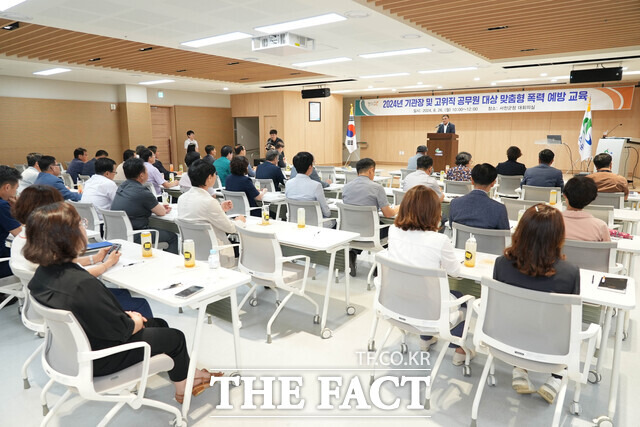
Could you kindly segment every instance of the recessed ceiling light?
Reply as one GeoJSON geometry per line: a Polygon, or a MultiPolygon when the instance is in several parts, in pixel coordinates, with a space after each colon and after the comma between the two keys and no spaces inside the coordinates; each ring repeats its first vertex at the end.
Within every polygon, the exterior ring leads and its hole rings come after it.
{"type": "Polygon", "coordinates": [[[437,86],[437,89],[441,89],[444,87],[442,86],[437,86]]]}
{"type": "Polygon", "coordinates": [[[345,16],[349,18],[356,19],[361,19],[370,16],[369,12],[363,11],[349,11],[344,13],[345,16]]]}
{"type": "Polygon", "coordinates": [[[219,35],[190,41],[186,42],[180,43],[181,45],[195,48],[207,46],[222,43],[243,39],[249,38],[253,37],[251,35],[246,33],[240,32],[232,32],[228,33],[219,35]]]}
{"type": "Polygon", "coordinates": [[[223,91],[227,91],[230,89],[227,87],[223,87],[222,89],[223,91]]]}
{"type": "Polygon", "coordinates": [[[495,86],[498,84],[495,82],[491,82],[491,86],[495,86]]]}
{"type": "Polygon", "coordinates": [[[548,75],[548,73],[541,73],[540,76],[543,77],[547,77],[548,75]]]}
{"type": "Polygon", "coordinates": [[[474,80],[475,81],[479,81],[480,79],[480,77],[474,77],[473,81],[474,80]]]}
{"type": "Polygon", "coordinates": [[[410,74],[411,73],[403,72],[399,72],[401,73],[395,73],[385,74],[373,75],[361,76],[359,77],[363,79],[376,78],[395,77],[402,76],[406,76],[410,74]]]}
{"type": "Polygon", "coordinates": [[[102,59],[98,57],[97,58],[93,58],[89,59],[89,62],[94,62],[99,61],[102,59]]]}
{"type": "Polygon", "coordinates": [[[27,0],[0,0],[0,11],[4,11],[23,2],[27,0]]]}
{"type": "Polygon", "coordinates": [[[624,75],[635,75],[640,74],[640,71],[632,71],[628,72],[625,72],[624,75]]]}
{"type": "Polygon", "coordinates": [[[433,85],[429,85],[420,84],[416,85],[413,85],[401,87],[404,89],[416,89],[420,88],[433,87],[433,85]]]}
{"type": "Polygon", "coordinates": [[[361,90],[364,91],[381,91],[390,90],[387,88],[377,88],[371,87],[369,88],[361,90]]]}
{"type": "Polygon", "coordinates": [[[628,67],[623,67],[622,70],[624,71],[628,70],[628,67]]]}
{"type": "Polygon", "coordinates": [[[368,89],[373,89],[374,87],[370,85],[369,87],[368,85],[368,89]]]}
{"type": "Polygon", "coordinates": [[[10,31],[14,30],[19,28],[19,22],[14,22],[10,24],[8,24],[3,26],[2,29],[10,31]]]}
{"type": "Polygon", "coordinates": [[[499,26],[487,28],[487,31],[493,31],[506,29],[509,27],[505,25],[502,26],[499,26]]]}
{"type": "Polygon", "coordinates": [[[180,69],[182,70],[177,70],[175,71],[180,73],[181,72],[185,72],[188,70],[184,69],[180,69]]]}
{"type": "Polygon", "coordinates": [[[344,62],[353,60],[351,58],[343,57],[338,57],[336,58],[331,58],[322,60],[312,61],[297,63],[293,63],[292,66],[301,67],[313,66],[318,65],[326,64],[344,62]]]}
{"type": "Polygon", "coordinates": [[[516,78],[514,79],[508,79],[495,81],[498,83],[511,83],[526,82],[531,81],[536,79],[530,78],[516,78]]]}
{"type": "Polygon", "coordinates": [[[537,48],[528,48],[524,49],[521,49],[520,52],[528,52],[538,50],[537,48]]]}
{"type": "Polygon", "coordinates": [[[557,82],[557,79],[551,79],[551,82],[557,82]]]}
{"type": "Polygon", "coordinates": [[[366,54],[360,54],[359,56],[366,59],[385,57],[392,56],[405,55],[431,52],[431,50],[427,48],[416,48],[412,49],[408,49],[392,51],[383,52],[366,54]]]}
{"type": "Polygon", "coordinates": [[[424,83],[420,81],[420,82],[415,83],[418,85],[422,85],[424,83]]]}
{"type": "Polygon", "coordinates": [[[394,88],[391,89],[392,92],[396,92],[396,89],[394,88]]]}
{"type": "Polygon", "coordinates": [[[228,66],[231,66],[240,64],[240,62],[236,61],[231,62],[227,63],[228,66]]]}
{"type": "Polygon", "coordinates": [[[65,68],[54,68],[52,69],[44,70],[42,71],[32,73],[35,75],[49,76],[50,75],[58,74],[71,71],[71,69],[65,68]]]}
{"type": "Polygon", "coordinates": [[[404,34],[406,35],[402,35],[401,38],[406,39],[417,39],[421,37],[421,35],[417,34],[404,34]]]}
{"type": "Polygon", "coordinates": [[[143,47],[145,48],[140,48],[139,51],[149,51],[153,49],[153,47],[143,47]]]}
{"type": "Polygon", "coordinates": [[[168,79],[162,79],[158,80],[148,81],[143,82],[139,82],[139,84],[144,85],[153,85],[157,84],[170,83],[174,82],[174,80],[168,79]]]}
{"type": "Polygon", "coordinates": [[[433,70],[429,70],[419,71],[419,73],[424,74],[440,73],[447,72],[468,71],[475,70],[478,68],[476,67],[460,67],[458,68],[441,69],[433,70]]]}
{"type": "Polygon", "coordinates": [[[296,29],[305,28],[326,24],[347,20],[347,18],[335,13],[326,14],[283,23],[258,27],[253,28],[257,31],[265,33],[275,33],[284,32],[296,29]]]}

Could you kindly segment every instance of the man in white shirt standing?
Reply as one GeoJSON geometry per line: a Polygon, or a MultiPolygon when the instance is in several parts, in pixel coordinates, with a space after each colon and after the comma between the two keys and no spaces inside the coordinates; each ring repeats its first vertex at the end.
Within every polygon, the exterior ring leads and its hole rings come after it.
{"type": "MultiPolygon", "coordinates": [[[[84,203],[92,203],[97,208],[110,211],[118,186],[113,180],[116,174],[116,162],[109,158],[104,157],[96,159],[95,166],[95,174],[88,180],[84,183],[84,189],[81,201],[84,203]]],[[[101,219],[102,217],[100,214],[98,214],[101,219]]]]}
{"type": "MultiPolygon", "coordinates": [[[[188,173],[192,186],[191,190],[181,195],[178,200],[178,218],[193,221],[202,221],[211,224],[217,239],[217,246],[230,245],[227,234],[236,232],[236,226],[242,226],[246,220],[244,216],[238,216],[232,221],[225,213],[234,207],[231,201],[224,201],[220,203],[209,194],[209,190],[214,184],[217,178],[215,166],[206,161],[199,159],[191,164],[188,173]]],[[[221,256],[221,266],[226,267],[232,267],[235,263],[235,256],[233,248],[224,248],[219,252],[221,256]]]]}
{"type": "Polygon", "coordinates": [[[431,176],[433,169],[433,159],[429,156],[424,156],[417,158],[417,170],[406,176],[403,182],[402,191],[406,192],[411,188],[417,185],[424,185],[433,190],[442,202],[444,198],[444,193],[441,191],[437,180],[431,176]]]}
{"type": "Polygon", "coordinates": [[[185,140],[184,147],[187,152],[196,151],[198,151],[198,143],[195,139],[195,135],[194,131],[190,130],[188,131],[187,132],[187,139],[185,140]]]}
{"type": "Polygon", "coordinates": [[[39,153],[32,152],[34,153],[30,153],[26,156],[28,168],[23,171],[21,175],[21,179],[19,182],[18,194],[22,192],[26,188],[30,186],[34,183],[38,176],[41,171],[37,162],[39,161],[42,155],[39,153]]]}

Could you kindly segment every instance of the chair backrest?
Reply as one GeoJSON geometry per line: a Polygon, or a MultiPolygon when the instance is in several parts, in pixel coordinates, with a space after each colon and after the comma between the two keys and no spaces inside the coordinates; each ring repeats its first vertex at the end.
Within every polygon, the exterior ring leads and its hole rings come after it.
{"type": "Polygon", "coordinates": [[[624,193],[622,192],[607,193],[603,192],[598,192],[596,199],[592,201],[590,205],[603,206],[611,206],[617,209],[624,209],[624,193]]]}
{"type": "Polygon", "coordinates": [[[246,193],[242,192],[238,192],[225,190],[221,190],[225,200],[230,200],[233,204],[233,208],[225,213],[228,215],[242,215],[249,216],[250,212],[249,207],[250,207],[246,193]]]}
{"type": "Polygon", "coordinates": [[[216,173],[216,181],[213,186],[214,189],[222,189],[223,187],[221,183],[221,181],[218,175],[216,173]]]}
{"type": "Polygon", "coordinates": [[[561,191],[560,187],[542,187],[526,185],[522,185],[522,199],[527,200],[532,200],[547,203],[550,201],[550,194],[552,190],[556,190],[557,194],[557,201],[560,202],[561,191]]]}
{"type": "Polygon", "coordinates": [[[462,181],[444,180],[444,192],[448,194],[456,194],[463,195],[467,194],[472,191],[473,187],[470,181],[462,181]]]}
{"type": "Polygon", "coordinates": [[[403,199],[406,192],[398,189],[393,188],[392,191],[394,199],[394,205],[398,206],[399,205],[400,205],[403,199]]]}
{"type": "Polygon", "coordinates": [[[446,272],[441,269],[432,269],[408,265],[391,259],[382,252],[376,255],[376,262],[381,266],[380,277],[380,285],[377,291],[374,308],[382,314],[400,322],[423,327],[437,327],[440,322],[445,330],[449,330],[449,308],[441,302],[449,300],[449,285],[446,272]]]}
{"type": "Polygon", "coordinates": [[[194,241],[195,253],[195,260],[206,261],[214,244],[217,246],[217,240],[215,233],[211,224],[206,222],[198,221],[193,221],[182,219],[176,219],[175,222],[178,227],[180,235],[182,241],[190,239],[194,241]]]}
{"type": "Polygon", "coordinates": [[[49,308],[32,299],[31,303],[35,311],[44,318],[46,327],[45,344],[42,354],[42,364],[45,371],[51,377],[55,377],[55,381],[67,385],[77,386],[81,378],[92,379],[92,361],[82,363],[79,361],[78,354],[91,351],[90,344],[82,328],[73,314],[69,311],[49,308]]]}
{"type": "Polygon", "coordinates": [[[88,223],[88,229],[100,232],[100,221],[96,209],[92,203],[85,203],[81,202],[67,201],[73,205],[76,209],[81,217],[87,219],[88,223]]]}
{"type": "Polygon", "coordinates": [[[312,226],[319,226],[322,218],[322,213],[320,207],[320,203],[317,201],[305,201],[289,199],[286,199],[288,221],[291,222],[297,223],[298,217],[297,212],[299,208],[303,208],[305,212],[305,224],[312,226]]]}
{"type": "Polygon", "coordinates": [[[519,193],[514,190],[520,188],[520,184],[524,176],[520,175],[513,176],[501,175],[499,174],[497,177],[497,184],[498,186],[497,191],[500,195],[514,197],[519,197],[519,193]]]}
{"type": "Polygon", "coordinates": [[[159,196],[156,192],[154,185],[150,182],[147,181],[145,184],[142,184],[155,196],[153,197],[157,197],[159,196]]]}
{"type": "Polygon", "coordinates": [[[78,174],[78,178],[82,180],[82,181],[86,181],[90,179],[91,177],[88,175],[78,174]]]}
{"type": "Polygon", "coordinates": [[[333,182],[335,183],[336,179],[336,175],[335,166],[315,166],[316,170],[321,178],[321,179],[325,181],[329,179],[333,182]]]}
{"type": "Polygon", "coordinates": [[[507,210],[508,215],[508,219],[514,221],[518,220],[518,215],[520,210],[525,210],[534,205],[541,203],[541,202],[533,200],[512,199],[508,198],[500,199],[505,206],[507,210]]]}
{"type": "Polygon", "coordinates": [[[127,180],[118,180],[114,179],[113,181],[119,186],[125,182],[127,180]]]}
{"type": "Polygon", "coordinates": [[[108,210],[104,210],[97,208],[99,212],[103,217],[104,221],[104,236],[105,240],[121,239],[122,240],[133,241],[132,233],[133,229],[129,219],[125,211],[108,210]]]}
{"type": "Polygon", "coordinates": [[[454,222],[452,224],[453,234],[452,238],[455,248],[459,248],[464,249],[467,240],[472,233],[476,241],[478,251],[492,254],[501,255],[506,247],[511,243],[511,234],[510,230],[503,230],[485,229],[467,226],[454,222]]]}
{"type": "Polygon", "coordinates": [[[63,180],[65,186],[71,188],[75,188],[75,185],[72,178],[68,173],[64,172],[65,173],[61,173],[60,176],[63,180]]]}
{"type": "Polygon", "coordinates": [[[518,360],[528,360],[551,364],[567,365],[570,371],[579,371],[580,343],[578,335],[581,331],[582,313],[581,299],[579,295],[557,294],[531,290],[499,282],[487,277],[482,277],[482,301],[474,335],[474,343],[487,345],[492,353],[508,363],[517,364],[518,360]]]}
{"type": "Polygon", "coordinates": [[[359,233],[360,237],[354,240],[361,241],[374,241],[379,240],[379,219],[376,208],[372,206],[358,206],[341,203],[337,203],[339,213],[338,228],[340,230],[359,233]]]}
{"type": "Polygon", "coordinates": [[[17,169],[21,174],[26,168],[24,164],[23,164],[14,164],[15,169],[17,169]]]}
{"type": "Polygon", "coordinates": [[[345,184],[350,182],[357,178],[357,176],[358,176],[356,171],[346,171],[344,172],[345,178],[345,184]]]}
{"type": "Polygon", "coordinates": [[[404,168],[402,168],[401,170],[400,168],[401,176],[401,180],[403,180],[407,177],[406,176],[413,172],[415,172],[415,170],[408,169],[404,168]]]}
{"type": "Polygon", "coordinates": [[[240,253],[238,263],[238,267],[240,271],[245,272],[259,278],[269,280],[275,277],[278,273],[277,260],[282,257],[281,249],[275,234],[276,233],[260,232],[238,227],[237,230],[240,240],[240,253]]]}
{"type": "Polygon", "coordinates": [[[268,192],[275,192],[280,190],[278,188],[276,191],[274,183],[272,179],[262,179],[256,178],[255,181],[260,183],[260,189],[266,188],[268,192]]]}
{"type": "Polygon", "coordinates": [[[566,257],[566,261],[572,263],[578,267],[596,271],[609,272],[611,268],[615,267],[615,263],[617,244],[616,242],[594,242],[570,240],[565,240],[562,250],[566,257]]]}
{"type": "Polygon", "coordinates": [[[600,206],[591,204],[583,208],[584,211],[589,213],[596,218],[600,219],[606,223],[609,228],[612,228],[614,224],[614,206],[600,206]]]}

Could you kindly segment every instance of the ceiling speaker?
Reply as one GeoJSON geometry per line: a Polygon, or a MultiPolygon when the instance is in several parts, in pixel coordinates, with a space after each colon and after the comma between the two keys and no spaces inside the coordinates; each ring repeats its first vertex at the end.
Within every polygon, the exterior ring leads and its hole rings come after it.
{"type": "Polygon", "coordinates": [[[316,98],[321,98],[328,97],[331,95],[330,90],[329,88],[323,88],[321,89],[302,90],[301,92],[302,96],[303,99],[316,98]]]}
{"type": "Polygon", "coordinates": [[[616,81],[620,81],[622,78],[622,67],[615,67],[611,68],[601,68],[581,70],[573,70],[570,74],[570,83],[586,83],[593,82],[616,81]]]}

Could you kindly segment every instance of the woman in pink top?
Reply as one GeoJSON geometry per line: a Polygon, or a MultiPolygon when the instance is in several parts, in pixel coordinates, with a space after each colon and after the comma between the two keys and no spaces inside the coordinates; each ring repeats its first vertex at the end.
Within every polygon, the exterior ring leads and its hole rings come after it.
{"type": "Polygon", "coordinates": [[[565,185],[563,191],[564,196],[567,203],[567,209],[563,212],[563,216],[565,224],[565,239],[572,240],[606,242],[610,242],[610,236],[608,227],[605,222],[582,210],[586,206],[596,198],[597,194],[597,187],[594,181],[587,176],[578,176],[570,179],[565,185]]]}

